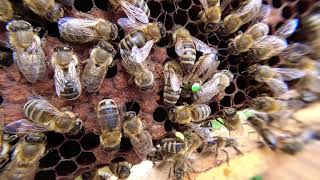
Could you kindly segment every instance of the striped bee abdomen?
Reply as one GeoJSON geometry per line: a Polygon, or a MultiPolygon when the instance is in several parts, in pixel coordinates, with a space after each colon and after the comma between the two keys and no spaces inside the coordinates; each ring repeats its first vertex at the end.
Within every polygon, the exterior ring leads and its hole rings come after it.
{"type": "Polygon", "coordinates": [[[120,127],[120,120],[119,111],[113,101],[103,100],[103,101],[99,103],[98,112],[98,119],[100,127],[103,130],[111,131],[115,129],[119,129],[120,127]]]}
{"type": "Polygon", "coordinates": [[[73,100],[79,97],[81,93],[81,89],[77,88],[77,87],[74,81],[73,80],[69,80],[65,83],[65,87],[63,91],[64,92],[60,92],[60,96],[68,100],[73,100]]]}
{"type": "Polygon", "coordinates": [[[185,41],[183,42],[182,43],[183,49],[183,53],[179,58],[180,63],[184,72],[185,73],[189,74],[191,71],[193,66],[196,59],[196,51],[194,43],[191,41],[185,41]]]}
{"type": "Polygon", "coordinates": [[[120,48],[124,50],[130,51],[131,50],[133,46],[137,46],[139,48],[143,47],[148,40],[143,31],[139,30],[135,30],[127,35],[126,37],[121,40],[120,44],[120,48]]]}
{"type": "Polygon", "coordinates": [[[211,113],[211,110],[209,106],[205,104],[201,104],[197,105],[194,105],[194,108],[193,106],[191,114],[193,117],[191,118],[195,121],[202,121],[206,119],[211,113]]]}
{"type": "Polygon", "coordinates": [[[46,103],[41,100],[35,99],[36,100],[31,100],[27,102],[24,106],[24,112],[26,116],[29,119],[36,123],[45,123],[49,122],[53,119],[57,117],[56,116],[58,112],[54,113],[54,108],[49,104],[44,104],[46,103]],[[48,108],[52,108],[52,111],[47,110],[48,108]]]}
{"type": "Polygon", "coordinates": [[[164,91],[164,103],[169,106],[175,106],[175,105],[177,102],[180,96],[181,90],[181,89],[178,91],[174,91],[171,86],[170,83],[170,77],[169,77],[165,80],[164,91]]]}
{"type": "Polygon", "coordinates": [[[162,152],[177,153],[181,151],[181,150],[185,148],[185,146],[184,142],[182,142],[172,138],[166,138],[168,139],[163,139],[161,142],[161,146],[160,144],[161,150],[162,152]]]}

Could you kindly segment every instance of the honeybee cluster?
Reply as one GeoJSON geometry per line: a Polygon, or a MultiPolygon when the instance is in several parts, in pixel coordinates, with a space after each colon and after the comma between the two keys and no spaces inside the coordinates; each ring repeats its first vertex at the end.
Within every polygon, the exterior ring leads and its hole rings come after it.
{"type": "MultiPolygon", "coordinates": [[[[315,4],[308,15],[300,20],[296,18],[287,20],[273,32],[270,28],[270,18],[273,8],[259,0],[246,0],[242,1],[230,0],[200,0],[201,9],[198,14],[199,23],[203,25],[203,31],[209,36],[214,36],[218,39],[229,39],[224,50],[234,57],[241,57],[245,55],[249,65],[239,73],[252,79],[259,84],[264,85],[264,92],[254,97],[247,96],[250,102],[240,107],[225,107],[215,113],[209,105],[213,102],[218,102],[224,98],[226,89],[234,82],[236,74],[229,69],[221,68],[222,63],[219,47],[210,45],[200,38],[193,36],[189,29],[182,24],[176,24],[169,32],[166,22],[152,20],[152,11],[144,0],[109,0],[112,7],[111,12],[122,12],[126,15],[115,20],[98,18],[93,15],[77,11],[75,16],[69,15],[68,6],[73,2],[59,1],[23,0],[23,7],[31,11],[43,20],[57,25],[61,43],[49,51],[50,55],[46,54],[46,33],[41,38],[39,29],[15,12],[11,0],[0,0],[0,20],[4,23],[7,36],[1,43],[4,49],[0,53],[1,68],[5,69],[12,53],[12,58],[21,73],[31,86],[49,79],[50,71],[53,71],[55,94],[61,99],[73,103],[80,99],[81,94],[98,94],[109,68],[113,67],[117,63],[115,57],[119,54],[121,66],[131,78],[132,86],[142,94],[154,91],[157,84],[157,75],[149,57],[153,50],[169,34],[177,58],[171,58],[163,63],[163,91],[159,96],[165,110],[168,114],[168,121],[172,126],[161,139],[154,140],[143,116],[133,111],[123,112],[114,99],[107,97],[101,98],[92,108],[97,117],[93,120],[99,125],[95,132],[99,137],[99,143],[104,151],[112,155],[117,155],[124,137],[129,139],[135,153],[141,160],[150,160],[158,165],[165,164],[171,167],[167,178],[180,179],[193,170],[189,163],[190,155],[195,154],[217,157],[224,151],[229,159],[227,148],[231,148],[238,154],[243,154],[239,139],[244,133],[244,124],[248,124],[258,134],[260,142],[273,150],[290,154],[295,154],[303,150],[304,144],[320,138],[318,126],[311,127],[291,117],[294,111],[319,99],[320,74],[319,55],[320,39],[320,3],[315,4]],[[77,45],[82,45],[91,48],[88,60],[78,56],[72,48],[77,45]],[[215,122],[222,124],[230,132],[225,135],[217,134],[211,124],[215,122]],[[282,128],[294,120],[299,131],[289,131],[282,128]],[[282,60],[277,66],[270,66],[267,62],[276,56],[282,60]],[[306,37],[298,41],[289,40],[293,35],[301,33],[306,37]],[[120,36],[120,31],[125,31],[125,36],[116,41],[120,36]]],[[[39,161],[48,152],[46,132],[55,132],[72,136],[81,133],[86,128],[78,114],[69,107],[58,108],[47,99],[33,92],[33,96],[29,97],[23,108],[25,119],[15,120],[4,125],[3,111],[0,112],[2,125],[0,163],[0,179],[33,179],[38,171],[39,161]]],[[[132,164],[124,159],[118,161],[112,161],[107,165],[110,172],[121,179],[128,178],[132,164]]],[[[89,179],[109,178],[104,171],[98,170],[87,175],[89,179]]],[[[177,6],[183,1],[164,1],[169,5],[177,6]]],[[[84,174],[76,179],[86,178],[84,174]]]]}

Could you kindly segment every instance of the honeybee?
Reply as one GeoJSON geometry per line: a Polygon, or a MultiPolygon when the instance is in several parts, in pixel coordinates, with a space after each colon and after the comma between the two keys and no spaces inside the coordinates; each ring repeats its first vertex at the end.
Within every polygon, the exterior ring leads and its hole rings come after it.
{"type": "Polygon", "coordinates": [[[56,22],[61,18],[63,17],[64,13],[64,11],[60,5],[55,2],[55,0],[41,1],[43,0],[23,0],[24,4],[29,8],[36,14],[52,22],[56,22]]]}
{"type": "Polygon", "coordinates": [[[199,122],[204,120],[211,114],[211,110],[209,106],[205,104],[192,104],[194,105],[181,106],[177,106],[174,108],[170,109],[169,114],[169,118],[172,122],[182,124],[187,124],[191,122],[199,122]]]}
{"type": "Polygon", "coordinates": [[[220,0],[214,0],[210,1],[206,0],[200,0],[200,2],[202,5],[204,9],[204,10],[199,12],[200,20],[205,23],[205,27],[206,31],[212,31],[210,32],[217,30],[217,27],[218,29],[220,23],[222,10],[221,9],[220,4],[220,0]]]}
{"type": "Polygon", "coordinates": [[[247,0],[242,2],[239,8],[236,12],[232,13],[225,17],[223,21],[224,27],[228,32],[229,33],[233,33],[237,31],[241,26],[249,22],[255,18],[259,12],[262,6],[262,0],[247,0]]]}
{"type": "Polygon", "coordinates": [[[288,85],[284,81],[288,81],[301,78],[305,76],[305,72],[301,71],[302,70],[291,68],[272,68],[268,66],[255,64],[255,65],[249,67],[249,73],[253,73],[254,76],[256,81],[266,83],[268,86],[276,96],[279,96],[287,92],[288,92],[288,85]]]}
{"type": "Polygon", "coordinates": [[[163,95],[164,99],[164,103],[169,106],[175,106],[176,103],[180,96],[181,90],[182,80],[183,74],[182,69],[180,65],[177,61],[173,60],[166,62],[164,66],[164,90],[163,95]]]}
{"type": "Polygon", "coordinates": [[[236,55],[248,51],[253,47],[254,43],[257,39],[266,37],[269,32],[269,28],[268,25],[262,22],[261,22],[252,26],[248,29],[242,34],[242,33],[237,36],[233,39],[232,39],[230,44],[228,45],[228,49],[230,52],[231,53],[236,55]]]}
{"type": "Polygon", "coordinates": [[[195,104],[199,104],[208,103],[213,97],[219,93],[224,91],[227,86],[229,86],[234,77],[232,73],[230,71],[226,70],[223,70],[219,72],[215,74],[214,74],[212,78],[202,85],[201,90],[194,94],[195,101],[194,102],[195,104]]]}
{"type": "Polygon", "coordinates": [[[76,134],[81,130],[82,126],[82,122],[77,115],[72,112],[67,110],[61,111],[55,107],[49,102],[45,99],[37,96],[38,97],[30,97],[26,104],[24,106],[24,113],[27,118],[31,120],[31,121],[24,119],[12,122],[8,124],[4,127],[4,131],[9,134],[22,134],[27,132],[38,131],[54,131],[59,133],[63,133],[76,134]]]}
{"type": "Polygon", "coordinates": [[[293,34],[297,29],[298,28],[299,20],[295,18],[293,19],[287,20],[287,22],[286,22],[282,25],[275,31],[274,35],[285,39],[286,38],[287,38],[293,34]]]}
{"type": "Polygon", "coordinates": [[[267,36],[257,39],[254,43],[252,48],[253,52],[253,53],[258,60],[263,61],[261,60],[266,60],[270,58],[278,55],[288,47],[288,44],[286,40],[280,37],[271,35],[267,35],[267,36]]]}
{"type": "Polygon", "coordinates": [[[204,54],[211,54],[216,55],[217,51],[213,48],[210,47],[206,44],[200,40],[194,37],[192,37],[190,33],[186,28],[182,27],[178,27],[174,32],[172,35],[173,42],[175,43],[175,51],[178,56],[179,56],[179,60],[185,75],[191,74],[190,73],[194,65],[194,63],[196,59],[196,49],[204,54]]]}
{"type": "Polygon", "coordinates": [[[275,99],[272,97],[264,96],[262,97],[257,97],[253,99],[252,98],[251,104],[250,102],[252,108],[258,111],[267,112],[276,112],[287,108],[287,102],[285,101],[275,99]]]}
{"type": "Polygon", "coordinates": [[[63,17],[65,18],[61,18],[58,22],[59,32],[61,37],[65,40],[69,42],[76,43],[94,43],[103,40],[107,41],[116,39],[118,35],[118,27],[114,24],[109,21],[102,19],[94,19],[89,17],[87,18],[83,18],[63,17]]]}
{"type": "Polygon", "coordinates": [[[122,135],[121,128],[120,113],[115,102],[111,99],[105,99],[101,101],[100,101],[98,105],[97,112],[97,117],[100,128],[101,129],[100,142],[106,151],[114,151],[119,149],[122,135]]]}
{"type": "Polygon", "coordinates": [[[39,37],[35,32],[31,24],[25,21],[21,20],[14,20],[7,24],[6,28],[9,33],[9,40],[14,50],[13,58],[17,63],[20,70],[24,76],[29,82],[34,83],[39,80],[45,80],[47,74],[46,59],[45,54],[41,46],[41,41],[39,37]]]}
{"type": "Polygon", "coordinates": [[[291,43],[280,55],[280,57],[285,60],[284,64],[289,65],[295,65],[300,62],[299,61],[303,59],[303,57],[312,52],[312,48],[310,46],[300,43],[291,43]]]}
{"type": "Polygon", "coordinates": [[[0,21],[6,22],[13,18],[13,13],[14,13],[11,2],[8,0],[1,0],[0,11],[0,21]]]}
{"type": "Polygon", "coordinates": [[[131,172],[131,169],[133,165],[127,161],[125,160],[121,161],[115,162],[111,162],[110,167],[110,171],[111,169],[112,173],[120,179],[125,179],[129,177],[131,172]]]}
{"type": "Polygon", "coordinates": [[[241,121],[240,116],[235,108],[224,108],[223,111],[223,117],[224,121],[223,121],[225,126],[226,126],[229,131],[231,135],[242,135],[244,131],[241,121]]]}
{"type": "Polygon", "coordinates": [[[176,138],[164,138],[166,139],[162,139],[160,143],[159,148],[161,152],[170,153],[174,154],[179,152],[183,150],[184,149],[186,145],[185,142],[180,139],[176,138]]]}
{"type": "Polygon", "coordinates": [[[79,62],[71,47],[67,46],[61,46],[56,48],[55,47],[51,60],[52,64],[54,68],[54,73],[56,95],[57,94],[59,98],[60,96],[68,100],[74,100],[78,98],[80,96],[82,88],[81,87],[81,83],[79,77],[79,75],[76,68],[79,62]]]}
{"type": "Polygon", "coordinates": [[[106,74],[109,66],[113,63],[113,59],[116,53],[116,51],[111,44],[105,41],[100,41],[96,47],[92,49],[90,53],[90,57],[87,64],[84,69],[81,77],[82,83],[83,88],[88,92],[95,92],[99,90],[106,74]]]}
{"type": "Polygon", "coordinates": [[[135,84],[142,90],[145,90],[152,89],[154,84],[154,76],[151,70],[149,70],[147,66],[143,62],[147,57],[152,47],[153,43],[152,41],[148,41],[142,48],[137,48],[137,46],[134,46],[131,52],[120,49],[120,52],[123,58],[122,63],[123,66],[130,75],[133,76],[135,84]]]}
{"type": "Polygon", "coordinates": [[[316,93],[316,94],[320,93],[319,87],[320,79],[319,73],[320,71],[320,63],[316,61],[306,57],[302,59],[301,59],[298,65],[299,69],[300,69],[306,73],[306,76],[303,77],[297,85],[296,88],[301,91],[308,91],[311,93],[316,93]]]}
{"type": "Polygon", "coordinates": [[[152,138],[148,131],[144,130],[144,126],[142,120],[132,111],[128,111],[130,112],[125,113],[124,117],[123,130],[124,134],[128,136],[136,154],[143,160],[145,160],[150,152],[153,148],[152,138]]]}
{"type": "Polygon", "coordinates": [[[205,82],[210,78],[211,78],[213,74],[217,71],[217,67],[219,66],[220,62],[218,61],[218,57],[217,55],[213,53],[208,53],[210,54],[205,54],[199,58],[193,67],[192,71],[191,72],[188,76],[185,76],[183,80],[183,84],[184,88],[191,89],[192,85],[196,83],[198,83],[201,85],[205,82]]]}
{"type": "Polygon", "coordinates": [[[0,176],[1,179],[17,179],[26,180],[33,179],[38,169],[39,161],[44,155],[46,150],[46,137],[43,133],[37,132],[33,132],[35,133],[29,133],[21,140],[20,141],[15,149],[13,154],[14,154],[12,161],[7,165],[3,171],[0,176]]]}

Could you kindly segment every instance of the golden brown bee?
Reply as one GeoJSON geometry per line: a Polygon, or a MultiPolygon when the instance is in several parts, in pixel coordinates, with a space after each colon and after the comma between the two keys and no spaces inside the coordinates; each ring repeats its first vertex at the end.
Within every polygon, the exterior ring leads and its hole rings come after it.
{"type": "Polygon", "coordinates": [[[142,120],[132,111],[130,111],[126,113],[125,114],[123,125],[123,130],[124,134],[130,138],[130,141],[137,155],[143,160],[145,160],[150,152],[153,148],[152,138],[150,134],[147,130],[144,130],[144,126],[142,120]]]}
{"type": "Polygon", "coordinates": [[[0,176],[1,179],[15,179],[28,180],[33,179],[38,169],[39,162],[40,158],[44,156],[46,148],[46,136],[42,133],[36,132],[34,133],[29,133],[21,140],[20,141],[14,151],[14,155],[12,161],[7,165],[3,171],[0,176]]]}
{"type": "Polygon", "coordinates": [[[201,21],[205,23],[205,27],[206,31],[211,32],[217,30],[218,27],[221,19],[221,15],[222,11],[220,5],[220,0],[200,0],[201,3],[204,9],[204,10],[199,13],[200,19],[201,21]]]}
{"type": "Polygon", "coordinates": [[[210,107],[208,105],[204,104],[192,104],[194,105],[182,106],[177,106],[169,111],[169,118],[172,122],[180,124],[187,124],[191,122],[199,122],[204,120],[210,115],[211,111],[210,107]]]}
{"type": "Polygon", "coordinates": [[[242,122],[241,121],[240,116],[235,108],[224,108],[223,111],[223,116],[224,121],[223,121],[225,126],[226,126],[230,133],[230,135],[242,135],[244,130],[242,126],[242,122]]]}
{"type": "Polygon", "coordinates": [[[85,91],[90,92],[94,92],[98,91],[103,81],[107,72],[109,66],[113,63],[113,59],[116,53],[116,51],[111,44],[105,41],[100,41],[96,47],[91,50],[90,55],[88,62],[83,71],[81,78],[82,85],[85,91]]]}
{"type": "Polygon", "coordinates": [[[105,41],[117,39],[118,33],[118,27],[114,24],[109,21],[103,19],[83,18],[64,17],[59,20],[58,23],[60,36],[65,40],[69,42],[76,43],[92,43],[97,42],[101,40],[107,40],[105,41]]]}
{"type": "Polygon", "coordinates": [[[81,84],[79,76],[77,69],[78,62],[79,62],[71,47],[67,46],[62,46],[54,49],[54,52],[51,59],[52,64],[54,68],[54,74],[55,84],[56,94],[57,94],[59,98],[60,96],[68,100],[72,100],[76,99],[80,96],[82,88],[81,89],[81,84]]]}
{"type": "Polygon", "coordinates": [[[122,135],[121,128],[120,113],[115,102],[111,99],[105,99],[101,101],[100,101],[98,105],[97,112],[97,117],[100,129],[101,129],[100,142],[106,151],[114,151],[119,149],[122,135]]]}
{"type": "Polygon", "coordinates": [[[7,24],[6,28],[8,31],[10,44],[12,45],[14,52],[13,57],[14,61],[16,61],[18,66],[20,70],[24,76],[29,82],[34,83],[39,80],[45,80],[47,74],[46,59],[45,54],[41,46],[41,41],[39,37],[35,32],[31,24],[25,21],[21,20],[14,20],[7,24]]]}
{"type": "Polygon", "coordinates": [[[124,50],[120,49],[120,53],[121,53],[123,59],[122,61],[122,65],[130,75],[134,77],[134,81],[137,87],[138,86],[141,90],[145,90],[152,89],[154,84],[154,76],[151,70],[148,69],[147,65],[143,63],[149,54],[152,47],[153,43],[152,41],[148,41],[142,48],[137,48],[137,46],[134,46],[131,52],[124,50]]]}
{"type": "Polygon", "coordinates": [[[11,2],[8,0],[1,0],[0,7],[0,21],[6,22],[13,18],[13,13],[14,13],[11,2]]]}
{"type": "Polygon", "coordinates": [[[266,112],[271,113],[269,112],[274,112],[282,110],[286,108],[287,108],[287,102],[285,101],[275,99],[271,97],[265,96],[261,97],[259,97],[252,99],[251,103],[251,107],[256,110],[259,111],[266,112]]]}
{"type": "Polygon", "coordinates": [[[174,32],[172,35],[173,42],[175,43],[175,51],[178,56],[179,56],[179,60],[185,75],[191,74],[190,73],[194,65],[196,58],[196,49],[204,54],[208,54],[213,53],[215,56],[218,52],[213,48],[210,47],[206,44],[200,40],[194,37],[192,37],[189,31],[183,27],[178,27],[174,32]]]}
{"type": "Polygon", "coordinates": [[[164,66],[164,90],[163,94],[164,100],[164,104],[168,105],[169,106],[175,106],[180,96],[181,91],[182,79],[183,74],[182,69],[180,65],[177,61],[173,60],[166,62],[164,66]]]}
{"type": "Polygon", "coordinates": [[[241,26],[249,22],[255,18],[259,12],[262,5],[262,0],[245,0],[247,1],[242,1],[242,2],[239,9],[235,12],[230,14],[224,18],[223,23],[225,28],[229,33],[233,33],[237,31],[241,26]]]}
{"type": "Polygon", "coordinates": [[[7,125],[6,126],[10,134],[16,134],[23,133],[34,130],[35,131],[39,131],[42,127],[42,131],[53,131],[61,133],[65,133],[76,134],[81,130],[82,126],[82,122],[77,115],[70,111],[61,111],[55,107],[48,101],[41,97],[31,97],[28,101],[24,106],[24,112],[26,117],[33,122],[23,119],[24,120],[15,121],[7,125]],[[9,128],[11,127],[17,127],[15,128],[9,128]]]}
{"type": "Polygon", "coordinates": [[[305,72],[302,71],[298,69],[290,68],[272,68],[268,66],[256,64],[250,67],[249,68],[249,73],[253,73],[254,76],[256,81],[266,83],[268,86],[276,96],[279,96],[287,92],[288,92],[288,85],[283,81],[288,81],[301,78],[301,77],[305,76],[305,72]]]}
{"type": "Polygon", "coordinates": [[[54,1],[56,0],[23,0],[23,3],[35,13],[44,18],[52,22],[56,22],[63,17],[64,13],[64,11],[61,6],[54,1]]]}
{"type": "Polygon", "coordinates": [[[230,41],[232,41],[228,46],[229,51],[233,54],[237,54],[249,51],[253,46],[255,41],[260,38],[264,38],[269,33],[269,29],[268,25],[262,22],[260,23],[258,23],[252,26],[248,29],[242,34],[242,33],[237,36],[233,39],[230,41]]]}
{"type": "Polygon", "coordinates": [[[218,57],[217,55],[213,53],[208,53],[210,54],[205,54],[199,58],[193,67],[192,71],[191,72],[188,76],[184,76],[183,80],[183,84],[184,88],[191,89],[192,85],[196,83],[198,83],[201,85],[204,83],[213,76],[213,75],[217,70],[218,65],[219,67],[220,61],[218,61],[218,57]]]}
{"type": "Polygon", "coordinates": [[[197,104],[209,103],[211,99],[219,93],[224,91],[227,86],[229,86],[234,77],[232,73],[230,71],[226,70],[223,70],[213,75],[213,77],[202,85],[201,90],[195,94],[194,95],[195,99],[194,103],[197,104]]]}
{"type": "Polygon", "coordinates": [[[127,161],[125,160],[121,161],[115,162],[111,162],[110,167],[110,171],[111,169],[112,173],[120,179],[125,179],[129,177],[131,172],[131,169],[133,165],[127,161]]]}

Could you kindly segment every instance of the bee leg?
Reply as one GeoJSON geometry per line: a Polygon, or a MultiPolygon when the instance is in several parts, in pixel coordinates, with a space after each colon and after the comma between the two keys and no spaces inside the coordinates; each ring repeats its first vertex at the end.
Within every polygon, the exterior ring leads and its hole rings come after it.
{"type": "Polygon", "coordinates": [[[71,111],[72,110],[72,106],[64,106],[66,107],[62,107],[61,110],[62,111],[71,111]]]}
{"type": "Polygon", "coordinates": [[[230,166],[229,161],[229,157],[228,152],[224,149],[221,150],[226,153],[227,158],[226,159],[227,165],[230,166]]]}
{"type": "Polygon", "coordinates": [[[236,146],[232,146],[232,147],[237,153],[237,155],[244,155],[241,150],[239,150],[236,146]]]}

